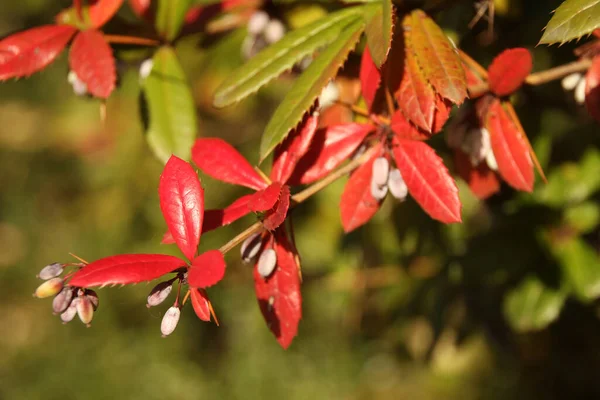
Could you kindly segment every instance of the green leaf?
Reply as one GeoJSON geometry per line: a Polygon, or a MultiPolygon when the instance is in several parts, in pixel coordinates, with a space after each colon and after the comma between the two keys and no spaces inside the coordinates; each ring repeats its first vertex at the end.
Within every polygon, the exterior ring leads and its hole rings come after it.
{"type": "Polygon", "coordinates": [[[323,88],[335,75],[346,59],[349,53],[356,45],[364,29],[364,21],[359,16],[339,34],[335,42],[331,43],[310,65],[294,83],[292,87],[274,113],[266,128],[261,141],[260,150],[260,161],[262,162],[278,144],[284,140],[288,134],[300,121],[308,109],[313,105],[315,100],[320,94],[323,88]]]}
{"type": "Polygon", "coordinates": [[[148,108],[148,114],[149,121],[147,133],[147,139],[150,147],[158,158],[164,162],[173,154],[185,160],[189,160],[197,129],[197,123],[196,112],[190,88],[173,48],[167,47],[162,47],[154,54],[152,71],[143,84],[143,91],[148,108]]]}
{"type": "Polygon", "coordinates": [[[507,320],[514,330],[522,332],[542,329],[557,319],[564,304],[566,296],[564,292],[559,290],[553,290],[545,286],[540,280],[535,277],[528,277],[520,283],[520,285],[509,292],[504,300],[504,314],[507,320]]]}
{"type": "Polygon", "coordinates": [[[213,103],[216,107],[224,107],[237,102],[250,95],[277,77],[307,56],[312,54],[318,49],[336,40],[344,28],[361,14],[365,7],[352,7],[328,15],[314,22],[299,29],[290,32],[277,42],[265,49],[231,74],[225,82],[216,91],[213,103]]]}
{"type": "Polygon", "coordinates": [[[391,45],[392,33],[392,5],[391,0],[381,0],[381,6],[376,8],[371,15],[365,14],[367,24],[365,30],[367,42],[372,58],[379,69],[386,60],[391,45]]]}
{"type": "Polygon", "coordinates": [[[160,35],[162,37],[168,41],[172,41],[178,34],[184,22],[185,15],[189,8],[192,0],[158,0],[158,8],[155,22],[156,28],[160,35]]]}
{"type": "Polygon", "coordinates": [[[600,0],[565,0],[557,9],[545,29],[539,44],[545,44],[564,43],[591,33],[595,29],[600,27],[600,0]]]}
{"type": "Polygon", "coordinates": [[[592,232],[597,227],[600,222],[600,205],[596,202],[592,201],[588,201],[569,208],[565,210],[564,217],[566,224],[580,234],[584,234],[592,232]]]}
{"type": "Polygon", "coordinates": [[[566,281],[575,295],[583,301],[590,301],[595,299],[600,296],[600,256],[578,236],[566,239],[558,239],[556,243],[550,243],[551,250],[561,266],[566,281]]]}

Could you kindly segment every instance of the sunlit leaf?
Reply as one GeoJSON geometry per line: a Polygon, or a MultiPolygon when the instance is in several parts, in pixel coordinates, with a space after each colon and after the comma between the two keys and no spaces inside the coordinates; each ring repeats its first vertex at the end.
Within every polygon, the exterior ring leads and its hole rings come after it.
{"type": "Polygon", "coordinates": [[[290,190],[288,185],[282,187],[279,198],[277,202],[272,209],[266,212],[263,220],[263,224],[266,229],[272,231],[279,227],[284,221],[287,215],[288,210],[290,205],[290,190]]]}
{"type": "Polygon", "coordinates": [[[584,301],[590,301],[600,297],[600,257],[597,252],[580,238],[576,237],[565,239],[557,239],[555,243],[550,244],[551,251],[557,259],[561,267],[567,283],[576,296],[584,301]]]}
{"type": "Polygon", "coordinates": [[[281,183],[276,181],[271,184],[266,188],[258,191],[252,195],[248,203],[249,209],[254,212],[263,212],[268,210],[272,208],[279,199],[282,187],[281,183]]]}
{"type": "Polygon", "coordinates": [[[546,44],[563,43],[583,36],[592,33],[592,31],[600,26],[600,0],[566,0],[555,10],[554,14],[545,29],[539,44],[546,44]]]}
{"type": "Polygon", "coordinates": [[[168,41],[171,41],[177,37],[184,22],[186,13],[191,4],[192,0],[158,0],[158,4],[155,23],[157,31],[162,37],[168,41]]]}
{"type": "Polygon", "coordinates": [[[94,28],[98,28],[102,26],[114,16],[121,6],[124,0],[98,0],[97,2],[89,6],[89,16],[91,23],[94,28]]]}
{"type": "Polygon", "coordinates": [[[372,58],[376,66],[380,68],[384,63],[390,48],[393,27],[392,22],[393,8],[391,0],[381,0],[381,5],[376,8],[372,13],[365,13],[365,17],[367,18],[365,30],[366,37],[372,58]]]}
{"type": "Polygon", "coordinates": [[[488,68],[488,79],[490,90],[498,96],[506,96],[516,91],[522,85],[532,68],[532,58],[531,54],[527,49],[521,48],[515,48],[506,50],[499,54],[488,68]]]}
{"type": "Polygon", "coordinates": [[[191,287],[202,288],[212,286],[219,282],[224,277],[226,266],[222,253],[218,250],[209,250],[195,258],[192,263],[188,273],[188,282],[191,287]]]}
{"type": "Polygon", "coordinates": [[[102,98],[106,98],[111,94],[115,87],[116,83],[116,68],[115,61],[111,48],[105,40],[101,32],[93,29],[77,33],[70,48],[69,59],[70,68],[85,85],[86,83],[88,92],[97,97],[102,98]]]}
{"type": "Polygon", "coordinates": [[[202,228],[202,232],[207,232],[216,228],[230,224],[238,219],[243,217],[251,212],[248,206],[249,201],[253,195],[246,195],[239,198],[226,208],[222,209],[205,210],[204,217],[204,222],[202,228]]]}
{"type": "Polygon", "coordinates": [[[365,47],[361,60],[360,72],[361,92],[369,110],[371,110],[376,94],[381,82],[381,74],[376,65],[373,61],[368,47],[365,47]]]}

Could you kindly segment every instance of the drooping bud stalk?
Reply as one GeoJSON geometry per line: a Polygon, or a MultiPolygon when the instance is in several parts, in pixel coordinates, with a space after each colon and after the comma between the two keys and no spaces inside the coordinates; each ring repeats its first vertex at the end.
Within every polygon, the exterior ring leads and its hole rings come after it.
{"type": "Polygon", "coordinates": [[[161,324],[161,332],[163,337],[170,335],[175,329],[178,323],[180,316],[180,309],[176,306],[171,306],[166,312],[163,317],[161,324]]]}
{"type": "Polygon", "coordinates": [[[261,277],[266,278],[272,274],[276,267],[277,263],[277,255],[274,249],[268,248],[263,251],[260,256],[257,263],[257,271],[261,277]]]}
{"type": "Polygon", "coordinates": [[[81,321],[89,327],[91,321],[93,317],[94,311],[93,305],[89,298],[85,295],[79,297],[79,301],[76,305],[77,313],[81,321]]]}
{"type": "Polygon", "coordinates": [[[77,304],[79,303],[80,299],[77,297],[72,300],[72,301],[68,308],[60,315],[61,321],[62,319],[63,324],[65,324],[69,322],[74,318],[77,313],[77,304]]]}
{"type": "Polygon", "coordinates": [[[264,36],[267,44],[272,44],[280,40],[285,34],[285,27],[281,21],[277,19],[271,19],[268,23],[264,29],[264,36]]]}
{"type": "Polygon", "coordinates": [[[62,273],[64,268],[63,264],[59,263],[53,263],[46,266],[39,272],[38,277],[39,278],[45,280],[51,279],[60,276],[62,273]]]}
{"type": "Polygon", "coordinates": [[[388,187],[391,194],[398,200],[403,201],[406,199],[408,193],[408,189],[399,169],[395,168],[390,171],[388,179],[388,187]]]}
{"type": "Polygon", "coordinates": [[[54,315],[55,314],[60,314],[66,311],[69,307],[73,299],[73,290],[70,286],[66,286],[54,297],[52,305],[54,315]]]}
{"type": "Polygon", "coordinates": [[[63,278],[56,277],[57,278],[52,278],[42,283],[35,291],[34,296],[40,298],[44,298],[56,295],[62,290],[64,283],[63,278]]]}
{"type": "Polygon", "coordinates": [[[262,235],[259,233],[255,233],[247,238],[242,244],[240,249],[241,255],[242,260],[246,263],[251,262],[257,255],[260,250],[262,243],[262,235]]]}
{"type": "Polygon", "coordinates": [[[96,311],[99,305],[99,298],[97,294],[94,290],[89,289],[85,289],[84,294],[90,301],[92,304],[94,311],[96,311]]]}
{"type": "Polygon", "coordinates": [[[256,36],[260,34],[264,31],[266,27],[269,22],[269,16],[265,11],[260,10],[255,12],[254,12],[248,21],[247,26],[248,33],[251,35],[256,36]]]}
{"type": "Polygon", "coordinates": [[[378,186],[382,186],[386,185],[388,179],[389,171],[389,161],[384,157],[379,157],[372,163],[372,182],[378,186]]]}
{"type": "Polygon", "coordinates": [[[171,292],[173,287],[173,280],[168,280],[170,281],[165,281],[158,284],[153,288],[147,298],[147,307],[149,308],[160,304],[165,301],[171,292]]]}

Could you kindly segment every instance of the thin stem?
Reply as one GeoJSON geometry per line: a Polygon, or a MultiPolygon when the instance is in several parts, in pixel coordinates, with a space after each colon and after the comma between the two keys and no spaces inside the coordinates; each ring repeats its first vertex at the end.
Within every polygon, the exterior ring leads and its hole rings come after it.
{"type": "Polygon", "coordinates": [[[351,111],[352,111],[357,114],[365,117],[369,117],[370,115],[368,111],[362,108],[355,105],[340,101],[336,101],[336,104],[344,106],[351,109],[351,111]]]}
{"type": "Polygon", "coordinates": [[[255,233],[260,232],[264,228],[261,221],[258,221],[252,225],[242,232],[236,236],[220,248],[219,251],[224,254],[228,252],[240,244],[246,239],[255,233]]]}
{"type": "Polygon", "coordinates": [[[161,45],[158,40],[146,38],[130,36],[116,35],[104,34],[104,37],[107,42],[113,44],[126,44],[146,46],[150,46],[152,47],[161,45]]]}

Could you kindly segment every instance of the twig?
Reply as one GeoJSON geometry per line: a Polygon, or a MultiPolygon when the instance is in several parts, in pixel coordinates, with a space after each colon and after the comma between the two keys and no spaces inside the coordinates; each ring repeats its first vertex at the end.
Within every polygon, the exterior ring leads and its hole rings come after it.
{"type": "Polygon", "coordinates": [[[114,35],[104,34],[104,38],[108,43],[117,44],[126,44],[146,46],[150,46],[152,47],[160,45],[160,41],[153,39],[139,37],[118,35],[114,35]]]}

